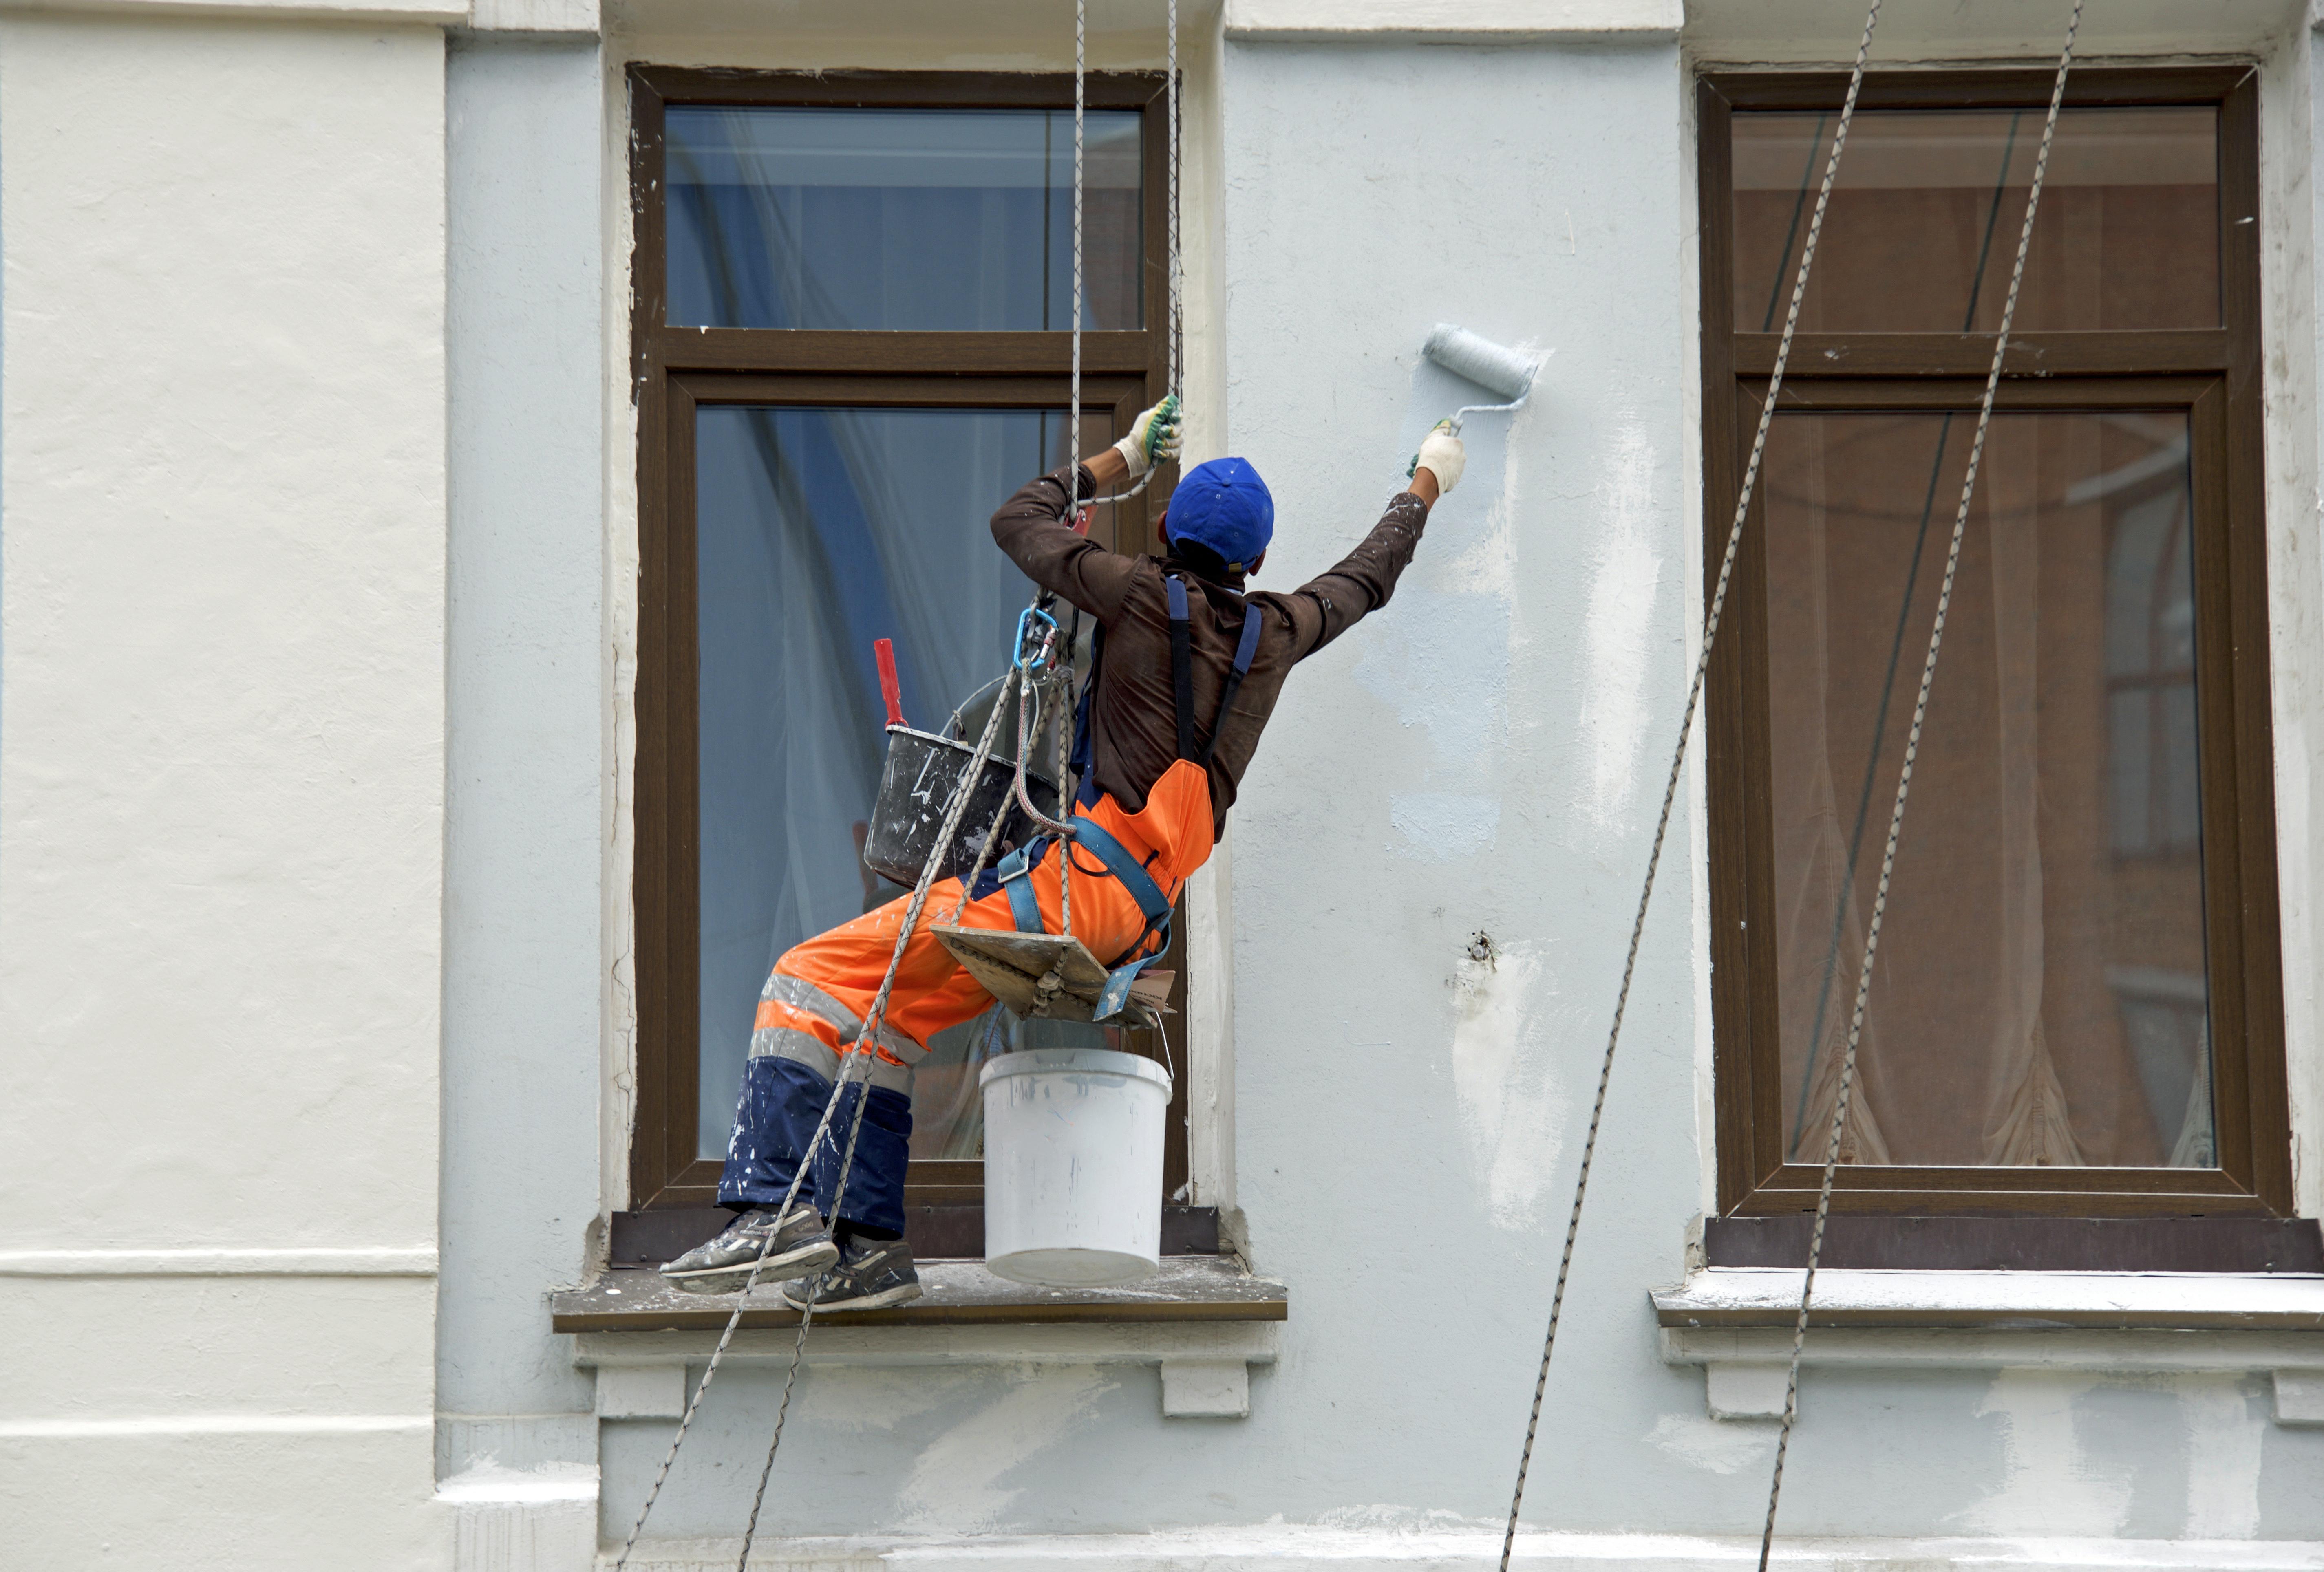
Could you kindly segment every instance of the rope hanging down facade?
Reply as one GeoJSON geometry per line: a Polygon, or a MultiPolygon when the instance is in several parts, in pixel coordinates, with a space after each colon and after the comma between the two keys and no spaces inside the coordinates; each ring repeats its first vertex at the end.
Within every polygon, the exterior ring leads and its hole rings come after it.
{"type": "MultiPolygon", "coordinates": [[[[953,844],[974,784],[991,758],[1012,695],[1018,703],[1019,740],[1014,795],[1038,822],[1055,826],[1031,802],[1025,790],[1024,766],[1039,729],[1040,686],[1052,686],[1060,789],[1065,791],[1073,710],[1069,664],[1046,679],[1020,662],[1005,674],[980,741],[949,803],[932,851],[913,889],[885,975],[858,1035],[868,1041],[883,1019],[899,969],[930,893],[945,849],[953,844]]],[[[854,1101],[829,1215],[836,1220],[845,1195],[866,1108],[871,1053],[846,1054],[813,1135],[748,1276],[613,1567],[623,1572],[730,1345],[775,1240],[792,1214],[814,1154],[828,1139],[840,1105],[851,1082],[867,1088],[854,1101]],[[862,1078],[851,1075],[858,1059],[866,1066],[862,1078]]],[[[1069,456],[1079,465],[1084,282],[1086,0],[1075,0],[1074,133],[1072,229],[1073,313],[1066,446],[1069,456]]],[[[1167,0],[1167,253],[1166,318],[1168,391],[1176,393],[1179,377],[1180,263],[1177,4],[1167,0]]],[[[816,1310],[811,1293],[800,1319],[765,1462],[757,1481],[737,1562],[737,1572],[745,1572],[816,1310]]],[[[993,850],[1011,800],[1003,798],[952,915],[956,923],[993,850]]],[[[1061,852],[1061,926],[1071,933],[1070,852],[1061,852]]],[[[1119,501],[1138,493],[1156,472],[1152,467],[1130,490],[1099,501],[1119,501]]]]}
{"type": "Polygon", "coordinates": [[[1634,919],[1582,1157],[1499,1561],[1501,1572],[1508,1569],[1563,1306],[1612,1071],[1649,906],[1707,671],[1721,621],[1743,532],[1839,164],[1859,93],[1882,0],[1871,1],[1799,266],[1766,399],[1763,404],[1706,618],[1651,846],[1641,894],[1634,919]]]}
{"type": "Polygon", "coordinates": [[[1979,409],[1895,793],[1843,1053],[1788,1366],[1786,1393],[1758,1561],[1759,1572],[1767,1570],[1789,1441],[1796,1420],[1799,1373],[1813,1290],[1844,1135],[1877,951],[1921,738],[1944,634],[1968,519],[2005,359],[2070,64],[2084,0],[2073,0],[2031,181],[2025,212],[1979,409]]]}
{"type": "MultiPolygon", "coordinates": [[[[2009,288],[1988,370],[1893,810],[1840,1073],[1787,1374],[1787,1390],[1759,1556],[1759,1572],[1766,1572],[1790,1435],[1796,1420],[1798,1371],[1849,1101],[1880,927],[1971,501],[1997,390],[2082,8],[2082,0],[2073,0],[2030,189],[2009,288]]],[[[1638,948],[1696,711],[1711,658],[1836,173],[1860,91],[1882,0],[1871,1],[1795,280],[1782,336],[1726,543],[1655,830],[1589,1126],[1499,1565],[1508,1571],[1587,1185],[1638,948]]]]}

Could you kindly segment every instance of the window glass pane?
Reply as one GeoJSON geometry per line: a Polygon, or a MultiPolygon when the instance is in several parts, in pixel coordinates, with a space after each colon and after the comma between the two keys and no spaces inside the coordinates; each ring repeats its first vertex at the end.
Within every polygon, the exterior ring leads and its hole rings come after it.
{"type": "MultiPolygon", "coordinates": [[[[2203,931],[2187,423],[2177,413],[1996,415],[1962,551],[1871,987],[1846,1160],[1914,1165],[2212,1165],[2203,931]]],[[[1767,701],[1784,1126],[1794,1161],[1821,1162],[1888,820],[1976,417],[1962,414],[1783,415],[1773,423],[1766,462],[1767,701]]]]}
{"type": "MultiPolygon", "coordinates": [[[[666,115],[668,320],[670,325],[754,328],[1018,331],[1071,328],[1073,120],[1070,111],[670,107],[666,115]]],[[[1132,111],[1090,112],[1085,120],[1084,328],[1132,330],[1141,325],[1141,115],[1132,111]]]]}
{"type": "MultiPolygon", "coordinates": [[[[991,540],[990,512],[1026,479],[1062,462],[1063,412],[702,406],[696,418],[700,878],[699,1154],[723,1157],[761,988],[775,960],[791,945],[904,892],[871,874],[859,855],[885,755],[885,712],[872,653],[875,639],[893,639],[907,722],[930,730],[1003,670],[1015,621],[1033,588],[991,540]]],[[[974,1077],[982,1022],[941,1035],[916,1082],[915,1156],[976,1156],[982,1149],[974,1077]]],[[[1103,440],[1102,421],[1092,421],[1084,442],[1103,440]]],[[[981,729],[983,707],[963,722],[981,729]]]]}
{"type": "MultiPolygon", "coordinates": [[[[2046,111],[2031,109],[1934,112],[1861,111],[1853,118],[1800,317],[1800,329],[1811,332],[1990,332],[1998,327],[2046,111]]],[[[2200,106],[2071,109],[2061,111],[2015,326],[2016,331],[2198,328],[2220,325],[2217,111],[2200,106]]],[[[1738,113],[1733,116],[1736,330],[1780,332],[1838,118],[1834,114],[1738,113]]]]}

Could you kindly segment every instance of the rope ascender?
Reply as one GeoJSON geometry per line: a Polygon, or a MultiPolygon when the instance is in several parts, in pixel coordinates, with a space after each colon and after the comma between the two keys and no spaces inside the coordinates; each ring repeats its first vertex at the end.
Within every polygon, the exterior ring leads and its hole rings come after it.
{"type": "MultiPolygon", "coordinates": [[[[1026,790],[1026,762],[1047,707],[1055,705],[1058,783],[1065,788],[1073,723],[1071,650],[1061,650],[1043,595],[1020,617],[1015,648],[982,736],[949,800],[933,850],[912,890],[886,973],[864,1018],[857,1041],[869,1042],[884,1018],[897,974],[942,864],[992,752],[1012,695],[1018,704],[1018,745],[1013,793],[1000,805],[951,916],[955,925],[1015,804],[1045,827],[1070,833],[1072,827],[1045,814],[1026,790]]],[[[869,1051],[845,1054],[825,1108],[765,1240],[696,1388],[613,1567],[624,1569],[728,1348],[776,1239],[791,1215],[813,1154],[833,1141],[833,1126],[849,1084],[867,1084],[873,1055],[869,1051]],[[852,1074],[859,1060],[865,1067],[862,1077],[852,1074]]],[[[1085,197],[1086,0],[1075,0],[1071,364],[1066,451],[1078,470],[1084,302],[1084,222],[1085,197]]],[[[1166,319],[1168,392],[1179,391],[1181,313],[1177,0],[1167,0],[1167,251],[1166,319]]],[[[815,1295],[810,1292],[800,1318],[766,1458],[755,1487],[736,1567],[745,1571],[815,1313],[815,1295]]],[[[836,1220],[846,1192],[868,1099],[868,1091],[855,1099],[829,1213],[836,1220]]],[[[1071,857],[1060,856],[1062,931],[1071,936],[1071,857]]],[[[1120,502],[1141,492],[1159,466],[1151,466],[1130,490],[1092,502],[1120,502]]]]}
{"type": "MultiPolygon", "coordinates": [[[[1877,948],[1970,506],[2010,335],[2083,5],[2073,1],[2055,76],[2002,317],[1997,332],[1894,804],[1841,1064],[1788,1367],[1786,1393],[1758,1560],[1758,1572],[1767,1571],[1789,1439],[1796,1420],[1798,1377],[1816,1274],[1841,1150],[1877,948]]],[[[1586,1192],[1643,930],[1696,715],[1833,185],[1858,100],[1883,0],[1871,0],[1800,261],[1785,320],[1705,621],[1630,937],[1581,1163],[1499,1562],[1508,1572],[1586,1192]]]]}

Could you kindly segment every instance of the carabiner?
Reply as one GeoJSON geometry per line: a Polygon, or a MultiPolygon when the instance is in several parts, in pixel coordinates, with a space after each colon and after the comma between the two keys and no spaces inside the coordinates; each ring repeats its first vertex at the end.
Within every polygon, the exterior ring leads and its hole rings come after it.
{"type": "Polygon", "coordinates": [[[1020,614],[1017,627],[1012,664],[1020,671],[1033,673],[1035,666],[1047,666],[1056,641],[1058,628],[1055,619],[1037,606],[1028,605],[1020,614]]]}

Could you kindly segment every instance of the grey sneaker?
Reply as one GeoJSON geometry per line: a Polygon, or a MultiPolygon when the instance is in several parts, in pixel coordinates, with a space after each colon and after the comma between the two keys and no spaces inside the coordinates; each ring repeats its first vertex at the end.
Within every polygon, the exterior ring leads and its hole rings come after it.
{"type": "Polygon", "coordinates": [[[811,1206],[798,1205],[779,1232],[775,1230],[779,1208],[759,1207],[741,1214],[720,1235],[660,1267],[661,1275],[677,1290],[702,1293],[740,1292],[763,1250],[766,1257],[758,1279],[766,1284],[817,1274],[835,1264],[841,1255],[821,1216],[811,1206]],[[775,1233],[771,1249],[768,1244],[770,1232],[775,1233]]]}
{"type": "Polygon", "coordinates": [[[908,1244],[903,1240],[878,1241],[857,1236],[848,1240],[843,1248],[840,1264],[819,1278],[806,1282],[787,1284],[782,1292],[786,1302],[804,1310],[811,1301],[819,1312],[879,1309],[911,1301],[922,1295],[908,1244]]]}

